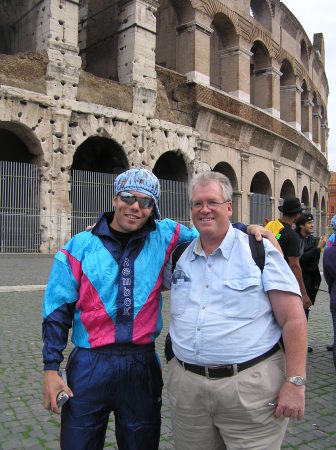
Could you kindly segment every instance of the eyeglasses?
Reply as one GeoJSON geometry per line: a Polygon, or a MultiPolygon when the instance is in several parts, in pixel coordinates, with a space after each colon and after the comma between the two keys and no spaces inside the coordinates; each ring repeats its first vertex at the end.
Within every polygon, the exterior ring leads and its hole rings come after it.
{"type": "Polygon", "coordinates": [[[148,209],[153,207],[154,206],[154,202],[152,198],[148,197],[139,197],[128,192],[123,192],[119,194],[120,199],[125,203],[129,205],[133,205],[137,201],[139,206],[141,209],[148,209]]]}
{"type": "Polygon", "coordinates": [[[209,200],[205,202],[197,200],[195,201],[190,201],[190,207],[196,210],[200,210],[206,206],[208,208],[212,210],[217,208],[221,205],[227,203],[229,203],[229,201],[218,202],[218,201],[213,200],[209,200]]]}

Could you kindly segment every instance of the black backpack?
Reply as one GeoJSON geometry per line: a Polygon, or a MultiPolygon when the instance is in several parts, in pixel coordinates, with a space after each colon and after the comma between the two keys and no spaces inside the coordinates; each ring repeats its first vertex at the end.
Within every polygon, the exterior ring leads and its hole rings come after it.
{"type": "MultiPolygon", "coordinates": [[[[262,241],[257,241],[254,235],[248,235],[249,239],[249,243],[251,251],[252,256],[256,264],[259,268],[261,272],[263,272],[265,261],[265,251],[264,246],[262,241]]],[[[174,271],[176,266],[177,262],[185,250],[190,244],[190,242],[185,242],[176,247],[172,255],[172,272],[174,271]]],[[[174,356],[170,334],[168,333],[165,340],[165,346],[164,351],[167,364],[174,356]]]]}

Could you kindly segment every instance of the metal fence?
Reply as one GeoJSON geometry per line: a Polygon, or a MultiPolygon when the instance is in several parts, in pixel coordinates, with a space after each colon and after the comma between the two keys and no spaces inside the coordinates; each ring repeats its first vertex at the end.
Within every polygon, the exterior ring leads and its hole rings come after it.
{"type": "Polygon", "coordinates": [[[116,175],[105,173],[101,173],[78,170],[72,170],[71,195],[70,199],[72,204],[71,231],[72,236],[77,233],[84,230],[87,226],[95,222],[100,212],[112,210],[112,203],[114,188],[113,186],[116,175]]]}
{"type": "MultiPolygon", "coordinates": [[[[88,224],[93,224],[101,211],[112,211],[112,199],[114,195],[114,181],[117,175],[77,170],[73,170],[72,174],[71,191],[72,214],[71,221],[71,236],[85,229],[88,224]]],[[[159,205],[162,219],[167,217],[185,224],[189,224],[190,220],[190,216],[187,189],[187,183],[169,180],[160,180],[161,194],[159,205]]]]}
{"type": "Polygon", "coordinates": [[[38,170],[37,166],[31,164],[6,161],[0,161],[0,253],[13,253],[38,252],[40,241],[40,215],[39,182],[38,170]]]}
{"type": "Polygon", "coordinates": [[[265,222],[265,218],[271,218],[271,205],[270,196],[264,194],[256,193],[251,193],[250,198],[250,223],[263,225],[265,222]]]}
{"type": "MultiPolygon", "coordinates": [[[[40,209],[39,178],[37,166],[32,164],[0,161],[0,253],[35,253],[39,251],[40,241],[40,209]]],[[[90,224],[95,222],[100,212],[113,210],[112,201],[114,193],[114,182],[116,175],[104,173],[74,170],[71,179],[71,191],[70,200],[72,205],[71,224],[71,230],[61,228],[68,222],[64,219],[65,211],[54,212],[49,218],[51,223],[56,223],[55,239],[59,248],[63,243],[62,236],[71,234],[71,236],[83,230],[90,224]]],[[[190,220],[187,193],[187,184],[183,182],[164,180],[160,180],[161,190],[161,197],[159,203],[162,218],[168,217],[180,222],[189,224],[190,220]]]]}

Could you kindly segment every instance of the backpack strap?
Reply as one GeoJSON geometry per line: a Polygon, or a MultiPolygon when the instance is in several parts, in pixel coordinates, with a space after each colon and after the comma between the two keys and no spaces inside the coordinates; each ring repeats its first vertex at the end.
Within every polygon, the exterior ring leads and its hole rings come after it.
{"type": "Polygon", "coordinates": [[[255,262],[261,271],[262,273],[264,268],[265,262],[265,251],[263,243],[263,241],[258,241],[256,240],[254,235],[248,235],[249,239],[249,243],[251,251],[252,256],[255,262]]]}
{"type": "Polygon", "coordinates": [[[191,241],[189,241],[178,245],[174,250],[172,254],[172,272],[174,272],[176,265],[177,262],[187,247],[189,246],[190,242],[191,241]]]}

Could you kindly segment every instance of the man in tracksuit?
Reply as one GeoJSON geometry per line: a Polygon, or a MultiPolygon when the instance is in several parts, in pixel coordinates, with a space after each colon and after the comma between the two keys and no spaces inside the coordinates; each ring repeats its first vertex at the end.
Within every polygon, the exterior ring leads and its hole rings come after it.
{"type": "MultiPolygon", "coordinates": [[[[177,245],[186,241],[190,241],[199,234],[195,231],[168,219],[158,221],[160,214],[158,206],[160,187],[156,176],[144,169],[131,169],[119,175],[115,181],[114,213],[104,213],[91,231],[85,231],[74,236],[56,255],[44,298],[43,313],[44,408],[59,413],[55,398],[60,391],[65,390],[71,398],[63,407],[61,417],[61,449],[103,449],[110,412],[114,411],[116,435],[119,450],[157,450],[160,438],[162,377],[158,358],[155,352],[154,343],[162,328],[161,306],[162,300],[160,292],[164,265],[177,245]],[[72,330],[72,341],[75,347],[70,356],[66,367],[68,386],[64,382],[58,373],[71,326],[72,330]]],[[[246,231],[246,227],[240,223],[239,228],[246,231]]]]}

